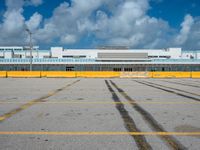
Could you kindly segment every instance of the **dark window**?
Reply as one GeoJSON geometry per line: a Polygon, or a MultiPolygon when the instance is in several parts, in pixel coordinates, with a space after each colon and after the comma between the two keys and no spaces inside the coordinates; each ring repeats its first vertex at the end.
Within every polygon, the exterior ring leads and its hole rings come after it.
{"type": "Polygon", "coordinates": [[[132,70],[132,68],[124,68],[124,72],[125,71],[131,72],[132,70]]]}
{"type": "Polygon", "coordinates": [[[113,71],[121,71],[123,69],[119,68],[113,68],[113,71]]]}
{"type": "Polygon", "coordinates": [[[66,71],[74,71],[74,67],[73,66],[71,67],[66,67],[66,71]]]}

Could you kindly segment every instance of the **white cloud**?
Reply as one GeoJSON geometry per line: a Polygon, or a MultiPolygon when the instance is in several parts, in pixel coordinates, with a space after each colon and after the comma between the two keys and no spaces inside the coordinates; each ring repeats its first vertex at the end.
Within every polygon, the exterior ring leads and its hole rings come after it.
{"type": "MultiPolygon", "coordinates": [[[[26,45],[27,43],[27,38],[28,36],[26,32],[25,31],[26,27],[26,23],[31,30],[36,30],[39,26],[41,22],[42,18],[41,14],[35,13],[32,15],[29,20],[26,21],[23,15],[23,7],[27,1],[22,0],[18,0],[16,3],[16,0],[7,0],[5,1],[6,3],[7,9],[3,16],[3,22],[4,23],[0,24],[0,34],[1,32],[0,39],[0,45],[26,45]]],[[[38,1],[33,4],[39,4],[39,1],[38,1]]],[[[33,2],[32,0],[32,2],[30,1],[32,4],[33,2]]]]}
{"type": "Polygon", "coordinates": [[[43,0],[31,0],[32,5],[37,6],[42,4],[43,2],[43,0]]]}
{"type": "MultiPolygon", "coordinates": [[[[20,44],[27,40],[27,35],[24,31],[25,23],[35,34],[32,36],[37,44],[47,44],[58,43],[66,46],[70,44],[77,44],[82,38],[86,38],[88,34],[92,34],[96,37],[95,41],[91,41],[91,44],[96,43],[93,47],[98,46],[98,41],[105,41],[100,45],[122,45],[137,48],[160,48],[172,46],[182,46],[187,48],[192,46],[194,47],[200,46],[200,35],[196,33],[198,30],[200,34],[200,18],[196,17],[195,18],[190,15],[186,15],[179,31],[169,26],[167,21],[153,17],[151,17],[146,13],[150,8],[149,4],[150,0],[76,0],[72,0],[71,6],[66,2],[61,3],[58,7],[54,9],[53,14],[50,18],[43,18],[42,15],[36,12],[26,21],[23,15],[23,8],[28,5],[37,6],[44,2],[41,0],[18,0],[17,4],[15,0],[6,0],[7,11],[5,13],[3,22],[0,26],[0,32],[5,33],[0,36],[0,45],[4,43],[13,44],[17,43],[20,44]]],[[[157,2],[161,0],[153,0],[157,2]]]]}
{"type": "Polygon", "coordinates": [[[23,27],[24,23],[24,18],[21,14],[21,11],[18,11],[15,10],[11,11],[9,13],[5,13],[4,18],[4,22],[2,26],[2,29],[3,31],[9,33],[7,34],[11,33],[15,33],[19,31],[23,27]]]}
{"type": "Polygon", "coordinates": [[[7,8],[9,9],[7,10],[20,9],[25,5],[30,5],[37,6],[42,4],[43,2],[43,0],[16,0],[18,1],[14,0],[5,0],[7,8]]]}
{"type": "Polygon", "coordinates": [[[42,19],[42,15],[40,15],[40,14],[36,12],[36,14],[35,12],[27,22],[26,20],[26,24],[31,31],[35,31],[39,26],[41,23],[42,19]]]}
{"type": "MultiPolygon", "coordinates": [[[[159,47],[166,45],[163,40],[161,43],[162,37],[163,39],[165,35],[168,38],[166,34],[170,31],[170,27],[169,27],[167,22],[163,20],[151,17],[149,17],[146,13],[149,8],[148,1],[144,0],[137,0],[133,1],[126,1],[121,5],[116,8],[114,16],[108,17],[105,12],[97,12],[96,16],[97,16],[98,19],[94,25],[96,28],[96,36],[101,39],[106,39],[107,43],[104,44],[113,45],[123,45],[131,47],[145,47],[149,46],[149,48],[154,47],[159,47]]],[[[167,38],[166,41],[168,40],[167,38]]]]}
{"type": "Polygon", "coordinates": [[[17,8],[17,9],[10,10],[5,13],[4,16],[3,22],[0,26],[0,34],[1,32],[0,39],[0,44],[3,45],[11,45],[12,43],[16,45],[22,44],[22,40],[24,39],[24,35],[21,31],[23,30],[24,24],[24,17],[20,14],[22,13],[22,9],[17,8]]]}
{"type": "Polygon", "coordinates": [[[22,7],[24,4],[24,0],[18,0],[16,3],[16,0],[5,0],[7,8],[7,11],[17,10],[22,9],[22,7]]]}
{"type": "Polygon", "coordinates": [[[192,16],[188,14],[189,15],[186,15],[182,24],[181,25],[182,29],[181,27],[180,34],[176,37],[175,42],[177,45],[181,45],[185,43],[188,38],[188,36],[190,33],[190,31],[194,22],[194,20],[192,16]]]}
{"type": "Polygon", "coordinates": [[[65,35],[61,37],[61,43],[66,44],[72,44],[76,42],[78,40],[75,38],[78,38],[74,35],[65,35]]]}
{"type": "MultiPolygon", "coordinates": [[[[183,44],[182,45],[184,48],[189,49],[200,49],[200,17],[196,17],[192,19],[194,21],[190,21],[193,23],[191,23],[192,25],[190,26],[190,30],[188,29],[189,30],[187,36],[185,37],[188,37],[183,40],[185,40],[183,44]]],[[[186,29],[185,29],[186,31],[188,30],[186,29]]]]}

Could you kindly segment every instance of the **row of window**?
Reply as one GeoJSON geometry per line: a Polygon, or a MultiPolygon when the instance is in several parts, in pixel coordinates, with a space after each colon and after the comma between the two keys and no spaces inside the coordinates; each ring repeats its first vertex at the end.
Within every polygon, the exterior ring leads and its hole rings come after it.
{"type": "Polygon", "coordinates": [[[0,48],[0,50],[4,51],[5,50],[13,51],[14,50],[24,50],[22,49],[14,49],[8,48],[4,49],[0,48]]]}
{"type": "MultiPolygon", "coordinates": [[[[42,65],[33,65],[33,70],[44,71],[126,71],[130,72],[135,71],[200,71],[200,65],[44,65],[40,64],[42,65]]],[[[4,71],[2,70],[8,71],[12,70],[21,71],[29,70],[30,66],[28,65],[0,65],[0,71],[4,71]]]]}

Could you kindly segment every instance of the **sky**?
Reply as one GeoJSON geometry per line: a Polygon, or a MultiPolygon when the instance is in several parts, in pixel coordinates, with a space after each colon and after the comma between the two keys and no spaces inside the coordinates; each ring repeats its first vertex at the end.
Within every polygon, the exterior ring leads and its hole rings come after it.
{"type": "Polygon", "coordinates": [[[53,46],[61,46],[67,48],[95,48],[101,46],[126,46],[132,48],[157,48],[180,47],[186,50],[200,50],[200,0],[0,0],[0,46],[23,46],[29,44],[29,36],[26,31],[27,27],[33,34],[33,43],[43,49],[47,49],[53,46]]]}

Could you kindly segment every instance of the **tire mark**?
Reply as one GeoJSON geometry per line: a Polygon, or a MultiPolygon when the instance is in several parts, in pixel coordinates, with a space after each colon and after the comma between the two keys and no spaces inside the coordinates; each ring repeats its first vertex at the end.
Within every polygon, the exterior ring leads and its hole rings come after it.
{"type": "MultiPolygon", "coordinates": [[[[131,98],[125,91],[120,88],[112,81],[110,81],[111,83],[125,99],[129,102],[130,102],[130,105],[132,105],[133,109],[137,111],[142,117],[145,121],[150,127],[153,131],[160,132],[166,132],[164,128],[165,127],[161,127],[163,126],[159,124],[153,116],[139,105],[136,103],[133,102],[137,102],[131,98]]],[[[178,141],[173,137],[171,136],[163,136],[159,135],[159,136],[164,142],[168,144],[168,146],[174,150],[185,150],[186,148],[178,141]]]]}
{"type": "Polygon", "coordinates": [[[178,91],[190,94],[195,95],[200,97],[200,95],[195,93],[190,92],[176,88],[171,87],[162,85],[159,84],[146,81],[142,81],[150,84],[152,84],[166,88],[172,89],[178,91]]]}
{"type": "Polygon", "coordinates": [[[169,83],[177,84],[187,86],[198,88],[200,88],[200,86],[196,85],[189,84],[177,82],[173,81],[169,81],[161,80],[161,81],[169,83]]]}
{"type": "MultiPolygon", "coordinates": [[[[195,97],[186,95],[181,93],[179,93],[175,91],[167,89],[164,89],[166,88],[170,88],[171,87],[162,86],[164,85],[155,84],[150,82],[144,81],[140,82],[142,81],[138,81],[134,80],[136,82],[147,86],[162,90],[163,91],[170,93],[176,94],[176,95],[184,97],[190,99],[197,101],[200,101],[200,99],[195,97]],[[164,88],[162,88],[160,87],[166,87],[164,88]]],[[[195,95],[194,94],[189,92],[173,88],[170,89],[172,89],[183,92],[191,94],[195,95]]],[[[198,94],[197,96],[199,96],[198,94]]]]}
{"type": "Polygon", "coordinates": [[[0,116],[0,123],[11,117],[16,114],[34,105],[35,104],[43,102],[44,102],[48,101],[46,100],[45,99],[50,97],[56,94],[61,91],[62,91],[68,87],[69,87],[76,83],[80,81],[81,80],[77,80],[73,82],[69,84],[68,84],[65,86],[61,88],[54,90],[56,91],[51,92],[48,94],[41,97],[37,99],[32,100],[28,102],[27,103],[22,105],[15,109],[11,110],[11,111],[0,116]]]}
{"type": "Polygon", "coordinates": [[[187,79],[182,79],[180,80],[187,81],[191,81],[192,83],[200,83],[200,80],[199,82],[198,78],[193,78],[189,80],[187,79]],[[198,80],[195,80],[196,79],[198,80]],[[195,82],[193,82],[193,81],[194,81],[195,82]]]}
{"type": "MultiPolygon", "coordinates": [[[[123,104],[121,103],[117,103],[115,106],[116,108],[119,112],[124,122],[124,124],[128,132],[140,132],[140,131],[137,127],[134,121],[130,116],[127,110],[125,109],[123,104]]],[[[153,149],[151,147],[147,142],[144,136],[142,134],[141,136],[131,135],[131,136],[135,141],[137,145],[140,150],[149,150],[153,149]]],[[[112,95],[112,100],[113,98],[114,102],[121,102],[119,98],[106,79],[105,82],[107,86],[108,89],[112,95]]]]}

